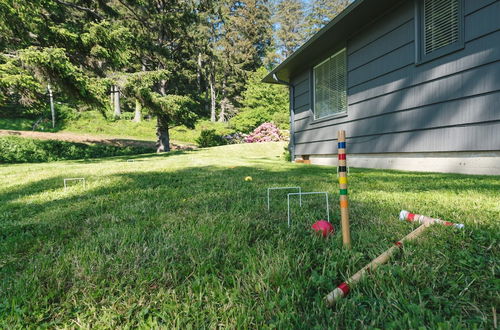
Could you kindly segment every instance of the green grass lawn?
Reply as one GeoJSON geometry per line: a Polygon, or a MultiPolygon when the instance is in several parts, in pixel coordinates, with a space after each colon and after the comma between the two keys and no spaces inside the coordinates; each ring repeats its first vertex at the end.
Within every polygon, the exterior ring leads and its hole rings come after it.
{"type": "MultiPolygon", "coordinates": [[[[56,129],[50,129],[50,123],[45,124],[46,128],[42,131],[55,132],[66,132],[86,134],[90,134],[103,137],[119,137],[151,141],[156,140],[156,120],[144,120],[140,123],[136,123],[131,120],[126,119],[118,120],[105,119],[101,114],[95,111],[81,112],[76,118],[67,120],[58,123],[56,129]]],[[[202,129],[214,129],[220,134],[229,134],[231,131],[226,123],[213,123],[207,120],[200,120],[196,125],[195,129],[189,129],[183,126],[175,127],[170,130],[170,137],[174,143],[187,144],[196,144],[196,140],[199,136],[202,129]]],[[[35,119],[4,118],[0,118],[0,129],[19,130],[31,130],[35,119]]]]}
{"type": "Polygon", "coordinates": [[[324,217],[324,206],[318,198],[305,198],[301,210],[293,200],[293,227],[287,228],[285,193],[272,194],[271,212],[266,212],[266,187],[298,185],[305,191],[328,191],[331,195],[332,222],[340,233],[336,168],[285,163],[280,157],[284,144],[230,145],[229,146],[163,155],[134,156],[135,162],[126,162],[129,157],[36,164],[0,165],[0,328],[51,327],[94,327],[237,328],[364,328],[493,328],[492,307],[499,307],[499,249],[500,177],[410,173],[378,170],[350,169],[351,231],[354,248],[345,250],[339,233],[327,240],[312,234],[309,228],[314,221],[324,217]],[[388,263],[360,283],[349,296],[331,309],[326,307],[322,298],[340,283],[417,226],[397,220],[401,209],[464,223],[465,230],[436,226],[429,228],[421,238],[408,245],[388,263]],[[75,185],[64,191],[62,180],[68,177],[86,177],[87,187],[75,185]],[[254,181],[244,182],[245,176],[252,176],[254,181]]]}
{"type": "Polygon", "coordinates": [[[32,130],[32,126],[33,124],[36,120],[27,119],[21,118],[1,118],[0,116],[0,129],[15,130],[32,130]]]}

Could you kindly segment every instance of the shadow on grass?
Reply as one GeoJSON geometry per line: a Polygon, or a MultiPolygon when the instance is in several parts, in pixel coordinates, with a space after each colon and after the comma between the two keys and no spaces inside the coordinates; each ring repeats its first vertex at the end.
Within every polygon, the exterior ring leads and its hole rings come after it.
{"type": "MultiPolygon", "coordinates": [[[[266,187],[298,185],[305,191],[328,191],[331,195],[331,208],[334,225],[338,228],[337,186],[334,167],[296,166],[283,169],[268,169],[266,160],[252,160],[253,167],[193,167],[171,172],[144,172],[122,173],[99,177],[97,172],[87,189],[73,188],[62,192],[62,176],[53,177],[17,187],[0,195],[0,251],[4,258],[0,265],[0,277],[6,279],[0,286],[11,309],[13,302],[26,310],[25,321],[37,313],[49,318],[59,318],[63,324],[76,316],[74,310],[97,303],[106,304],[109,297],[119,298],[122,289],[130,293],[130,300],[145,299],[152,309],[160,313],[162,307],[153,302],[158,299],[171,306],[171,313],[182,313],[184,301],[215,309],[213,317],[194,310],[200,323],[215,319],[223,313],[224,293],[230,295],[240,309],[262,319],[262,324],[270,324],[276,317],[276,309],[289,316],[282,316],[288,325],[326,324],[330,315],[322,306],[321,298],[337,284],[410,230],[411,226],[395,221],[391,223],[373,223],[373,219],[396,218],[409,193],[419,190],[439,195],[467,189],[490,198],[498,195],[498,179],[490,177],[392,172],[354,169],[351,173],[353,230],[354,249],[350,251],[341,250],[340,234],[328,241],[310,236],[307,223],[288,229],[282,199],[278,197],[271,213],[265,210],[266,187]],[[157,287],[175,291],[180,298],[176,304],[167,295],[161,295],[157,287]],[[55,194],[27,204],[22,200],[22,196],[55,194]],[[77,296],[83,305],[75,306],[71,297],[77,296]],[[376,196],[366,197],[363,191],[378,192],[376,196]],[[386,198],[386,193],[401,194],[396,198],[386,198]],[[198,297],[214,295],[213,302],[198,297]],[[253,176],[253,182],[244,181],[245,176],[253,176]],[[21,296],[21,292],[33,292],[30,296],[21,296]],[[116,292],[109,288],[119,286],[116,292]],[[98,179],[106,182],[100,186],[98,179]]],[[[452,266],[454,250],[473,244],[488,244],[495,236],[488,227],[482,228],[480,224],[467,232],[462,241],[455,240],[440,251],[452,266]]],[[[475,258],[482,257],[476,264],[467,264],[455,271],[482,272],[492,252],[474,249],[475,258]]],[[[480,304],[488,287],[478,282],[478,287],[461,295],[460,299],[480,304]]],[[[426,284],[418,283],[406,288],[403,282],[401,292],[425,290],[426,284]]],[[[464,279],[445,293],[458,295],[466,284],[464,279]]],[[[450,232],[437,227],[433,235],[438,242],[450,232]]],[[[394,320],[402,314],[376,316],[380,309],[375,308],[371,317],[394,320]]],[[[355,296],[352,301],[371,305],[370,296],[355,296]]],[[[167,155],[140,155],[135,157],[151,159],[185,153],[180,151],[167,155]]],[[[377,301],[382,310],[390,310],[391,299],[377,301]]],[[[447,310],[442,312],[445,319],[459,315],[460,311],[447,310]]],[[[453,215],[472,216],[465,205],[453,215]]],[[[430,307],[440,309],[444,302],[432,302],[430,307]]],[[[412,304],[418,304],[419,295],[408,298],[412,304]]],[[[430,315],[421,321],[433,325],[430,315]]],[[[484,312],[490,307],[482,304],[479,309],[484,312]]],[[[133,314],[136,319],[143,317],[138,311],[133,314]]],[[[481,218],[484,226],[489,219],[481,218]]],[[[425,204],[425,196],[418,201],[425,204]]]]}
{"type": "MultiPolygon", "coordinates": [[[[94,187],[92,180],[99,180],[99,177],[87,178],[88,189],[70,187],[66,193],[63,189],[63,176],[52,177],[16,187],[0,194],[0,198],[5,214],[16,213],[14,222],[4,219],[2,226],[2,238],[13,238],[29,229],[34,237],[38,235],[34,229],[38,226],[47,228],[51,226],[68,228],[76,236],[85,226],[89,214],[96,216],[107,213],[111,215],[122,208],[130,208],[130,212],[121,215],[129,219],[132,214],[141,217],[131,205],[139,204],[137,212],[144,210],[152,218],[161,218],[163,213],[182,214],[187,208],[210,214],[238,213],[242,218],[255,217],[262,219],[268,218],[269,214],[261,212],[266,208],[266,187],[297,185],[302,187],[303,191],[327,191],[330,195],[330,209],[333,221],[337,226],[339,217],[337,188],[332,168],[303,166],[283,171],[271,171],[255,167],[239,167],[231,169],[215,167],[198,167],[172,172],[140,172],[116,174],[105,178],[110,184],[94,187]],[[24,196],[44,194],[57,194],[54,199],[40,202],[33,201],[28,205],[21,201],[24,196]],[[248,175],[255,179],[248,183],[242,179],[248,175]],[[69,227],[65,219],[72,219],[69,227]]],[[[373,218],[395,217],[405,199],[405,193],[424,192],[434,194],[464,191],[475,191],[489,195],[498,195],[499,185],[492,177],[472,177],[468,176],[374,171],[357,169],[352,172],[350,183],[356,191],[350,195],[352,217],[356,219],[353,224],[353,229],[373,222],[373,218]],[[400,198],[389,203],[383,199],[365,199],[360,188],[364,191],[401,194],[400,198]]],[[[286,194],[280,197],[270,216],[279,218],[286,224],[286,194]]],[[[180,151],[167,154],[158,154],[116,157],[112,159],[151,159],[168,157],[186,153],[180,151]]],[[[57,241],[69,239],[56,230],[42,230],[40,238],[57,241]]],[[[75,161],[79,163],[91,163],[103,161],[75,161]]],[[[39,239],[34,239],[31,244],[37,244],[39,239]]],[[[267,162],[256,160],[255,164],[267,162]]],[[[318,207],[325,208],[320,202],[318,207]]]]}
{"type": "Polygon", "coordinates": [[[188,154],[197,152],[197,150],[175,150],[167,153],[160,153],[162,154],[154,153],[136,154],[130,155],[107,157],[87,159],[73,160],[71,162],[88,164],[86,163],[100,163],[121,160],[125,161],[129,160],[140,161],[144,161],[157,158],[160,159],[167,158],[180,155],[188,154]]]}

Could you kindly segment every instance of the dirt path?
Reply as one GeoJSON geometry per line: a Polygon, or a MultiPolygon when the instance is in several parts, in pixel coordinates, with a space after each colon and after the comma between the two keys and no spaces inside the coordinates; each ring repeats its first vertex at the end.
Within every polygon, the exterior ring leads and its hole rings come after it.
{"type": "MultiPolygon", "coordinates": [[[[72,133],[64,132],[66,133],[54,133],[31,131],[3,130],[0,130],[0,136],[14,136],[46,140],[57,140],[90,144],[96,143],[121,147],[131,146],[138,147],[143,147],[155,149],[155,141],[149,141],[129,139],[109,137],[102,137],[84,134],[72,133]]],[[[192,146],[182,146],[174,144],[170,147],[174,150],[181,149],[192,149],[192,146]]]]}

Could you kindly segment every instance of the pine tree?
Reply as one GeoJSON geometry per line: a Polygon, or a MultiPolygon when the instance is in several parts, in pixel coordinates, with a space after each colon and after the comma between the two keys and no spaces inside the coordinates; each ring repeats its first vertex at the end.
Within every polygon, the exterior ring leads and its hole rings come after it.
{"type": "Polygon", "coordinates": [[[208,41],[206,48],[206,54],[202,55],[205,65],[205,78],[210,97],[210,116],[212,121],[216,121],[216,106],[219,105],[218,121],[223,121],[235,114],[241,100],[241,94],[244,89],[248,74],[262,65],[262,61],[271,42],[272,32],[271,16],[267,0],[254,0],[242,1],[229,0],[219,2],[206,14],[202,29],[208,41]]]}
{"type": "Polygon", "coordinates": [[[192,127],[198,111],[199,96],[195,87],[197,76],[197,59],[198,53],[195,48],[196,44],[192,29],[196,29],[198,20],[196,14],[198,10],[194,1],[187,1],[167,0],[163,1],[149,0],[139,3],[134,0],[118,0],[114,6],[120,14],[121,24],[129,29],[133,33],[134,54],[138,60],[135,66],[136,71],[145,71],[137,75],[146,80],[148,88],[142,90],[140,99],[138,95],[134,96],[157,117],[157,152],[169,151],[169,129],[174,126],[181,125],[192,127]]]}
{"type": "MultiPolygon", "coordinates": [[[[23,73],[38,81],[38,88],[29,92],[25,89],[21,89],[20,101],[26,100],[29,95],[43,95],[45,88],[50,84],[60,93],[74,102],[81,102],[93,106],[102,111],[107,105],[103,91],[107,82],[99,79],[105,77],[105,71],[122,66],[128,60],[124,46],[127,42],[127,31],[105,20],[105,16],[112,12],[105,1],[86,4],[77,4],[73,1],[47,0],[18,1],[12,0],[2,0],[0,4],[0,19],[1,23],[0,52],[12,63],[17,63],[23,73]]],[[[8,78],[7,70],[2,73],[2,78],[8,78]]],[[[15,98],[10,100],[16,102],[15,98]]]]}
{"type": "Polygon", "coordinates": [[[310,9],[306,18],[305,28],[305,32],[307,39],[311,37],[323,27],[327,24],[336,16],[342,12],[349,4],[353,0],[312,0],[310,4],[310,9]]]}
{"type": "Polygon", "coordinates": [[[302,0],[279,0],[276,6],[275,19],[277,26],[276,36],[279,55],[284,59],[288,57],[301,45],[302,45],[305,39],[304,28],[304,5],[302,0]]]}

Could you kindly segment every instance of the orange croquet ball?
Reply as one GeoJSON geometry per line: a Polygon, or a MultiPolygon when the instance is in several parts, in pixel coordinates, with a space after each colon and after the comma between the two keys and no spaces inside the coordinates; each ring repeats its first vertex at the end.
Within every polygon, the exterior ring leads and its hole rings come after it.
{"type": "Polygon", "coordinates": [[[334,234],[335,230],[332,224],[329,222],[325,220],[319,220],[313,224],[311,228],[317,232],[322,234],[323,237],[326,237],[334,234]]]}

